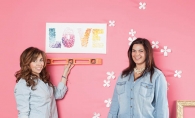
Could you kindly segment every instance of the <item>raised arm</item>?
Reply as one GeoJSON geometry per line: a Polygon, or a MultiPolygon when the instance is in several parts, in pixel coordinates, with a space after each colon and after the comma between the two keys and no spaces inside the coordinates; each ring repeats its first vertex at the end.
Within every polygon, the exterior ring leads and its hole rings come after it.
{"type": "Polygon", "coordinates": [[[68,78],[68,76],[69,74],[71,69],[75,66],[74,65],[70,63],[67,63],[69,64],[64,66],[64,71],[62,75],[61,82],[64,83],[65,86],[68,78]]]}
{"type": "Polygon", "coordinates": [[[68,79],[68,74],[69,76],[70,70],[74,67],[72,66],[75,66],[70,63],[67,64],[69,65],[65,65],[63,74],[62,75],[61,81],[60,82],[57,87],[53,87],[55,88],[55,92],[54,92],[56,100],[57,99],[62,99],[64,96],[67,90],[67,88],[66,84],[68,79]]]}

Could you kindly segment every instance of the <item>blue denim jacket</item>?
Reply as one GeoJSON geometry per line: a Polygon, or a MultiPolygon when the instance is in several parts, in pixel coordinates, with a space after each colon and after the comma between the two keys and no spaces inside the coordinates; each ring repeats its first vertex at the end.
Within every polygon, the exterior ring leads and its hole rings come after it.
{"type": "Polygon", "coordinates": [[[54,88],[55,92],[53,92],[53,89],[49,85],[44,83],[42,80],[38,79],[37,85],[36,86],[36,90],[31,90],[31,87],[27,87],[26,85],[26,81],[24,79],[20,79],[16,85],[15,88],[14,92],[17,105],[18,114],[18,118],[58,118],[58,114],[57,110],[56,103],[55,99],[59,99],[63,98],[67,90],[67,88],[61,81],[56,88],[55,86],[54,88]]]}
{"type": "Polygon", "coordinates": [[[134,81],[134,78],[133,73],[128,75],[128,76],[121,78],[121,76],[119,76],[119,77],[116,84],[114,92],[110,109],[108,116],[108,118],[169,118],[169,113],[167,95],[167,83],[165,77],[161,71],[155,68],[155,71],[152,78],[152,84],[150,81],[150,73],[146,73],[146,75],[134,81]]]}

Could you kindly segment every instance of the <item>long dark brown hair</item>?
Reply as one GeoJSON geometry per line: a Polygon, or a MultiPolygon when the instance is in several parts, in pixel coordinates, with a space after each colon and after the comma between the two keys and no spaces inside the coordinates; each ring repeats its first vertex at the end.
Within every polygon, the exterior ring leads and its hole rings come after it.
{"type": "Polygon", "coordinates": [[[128,50],[128,51],[127,55],[128,53],[129,62],[129,66],[125,69],[122,71],[122,75],[120,76],[124,77],[128,75],[129,74],[131,74],[136,66],[136,63],[133,61],[132,56],[132,49],[134,44],[142,44],[146,53],[145,65],[145,69],[142,74],[137,78],[139,78],[143,76],[145,76],[143,75],[147,73],[145,72],[150,72],[150,80],[152,83],[152,77],[154,73],[154,67],[157,68],[157,66],[155,64],[153,56],[153,50],[150,43],[147,39],[143,38],[137,38],[137,39],[133,41],[128,50]]]}
{"type": "Polygon", "coordinates": [[[31,87],[32,90],[36,90],[34,89],[37,83],[38,79],[39,78],[45,83],[48,83],[49,86],[53,87],[53,85],[50,81],[50,77],[46,69],[46,67],[47,61],[45,52],[44,52],[41,50],[35,47],[30,47],[26,49],[25,49],[20,56],[20,70],[15,73],[16,81],[17,83],[20,79],[24,79],[25,80],[28,87],[31,87]],[[40,54],[41,54],[43,58],[44,64],[43,68],[39,75],[39,77],[37,75],[33,74],[31,69],[30,67],[30,63],[37,59],[40,54]]]}

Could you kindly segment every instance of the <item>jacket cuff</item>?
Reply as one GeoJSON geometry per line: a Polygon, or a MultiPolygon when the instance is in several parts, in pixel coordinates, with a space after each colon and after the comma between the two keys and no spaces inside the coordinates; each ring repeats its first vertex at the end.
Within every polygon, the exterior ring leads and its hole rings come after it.
{"type": "Polygon", "coordinates": [[[67,89],[67,86],[63,85],[65,84],[61,82],[59,82],[58,87],[58,89],[62,90],[63,89],[67,89]]]}

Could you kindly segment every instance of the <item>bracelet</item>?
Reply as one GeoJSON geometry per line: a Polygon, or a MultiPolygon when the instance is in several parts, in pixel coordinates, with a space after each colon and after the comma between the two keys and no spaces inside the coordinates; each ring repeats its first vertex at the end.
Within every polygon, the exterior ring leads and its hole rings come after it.
{"type": "Polygon", "coordinates": [[[62,78],[68,79],[66,77],[62,75],[62,78]]]}

